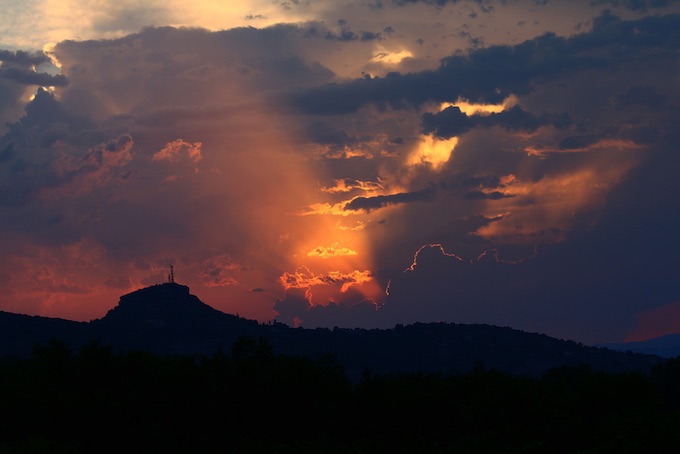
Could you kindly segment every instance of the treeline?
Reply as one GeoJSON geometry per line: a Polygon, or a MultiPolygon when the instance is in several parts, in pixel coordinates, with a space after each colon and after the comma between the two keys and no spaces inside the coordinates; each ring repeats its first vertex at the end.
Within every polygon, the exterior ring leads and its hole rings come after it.
{"type": "Polygon", "coordinates": [[[0,363],[0,453],[170,452],[281,453],[465,452],[524,453],[676,452],[680,436],[680,359],[671,359],[647,375],[632,373],[610,374],[579,367],[552,369],[539,378],[520,377],[485,369],[481,364],[465,374],[417,374],[373,375],[368,369],[358,381],[352,381],[332,357],[310,358],[275,355],[271,345],[262,340],[241,337],[229,352],[218,352],[211,356],[162,356],[141,352],[114,353],[110,347],[93,342],[75,352],[59,341],[36,347],[29,359],[7,358],[0,363]]]}

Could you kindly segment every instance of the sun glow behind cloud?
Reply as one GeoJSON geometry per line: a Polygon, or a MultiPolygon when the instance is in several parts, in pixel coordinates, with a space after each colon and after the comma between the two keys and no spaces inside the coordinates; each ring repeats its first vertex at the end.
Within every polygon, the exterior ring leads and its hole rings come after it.
{"type": "Polygon", "coordinates": [[[238,2],[211,0],[196,2],[185,0],[148,0],[142,3],[132,0],[85,2],[73,0],[40,0],[20,1],[7,0],[8,5],[2,4],[5,11],[9,11],[13,20],[11,32],[4,36],[0,33],[0,38],[18,47],[41,49],[43,45],[70,39],[114,39],[150,26],[202,27],[213,30],[219,30],[252,25],[262,27],[285,22],[301,22],[311,20],[327,9],[323,4],[295,3],[294,7],[285,7],[278,3],[265,0],[253,0],[238,2]]]}
{"type": "Polygon", "coordinates": [[[489,115],[493,113],[499,113],[514,106],[519,102],[515,95],[511,95],[500,104],[482,104],[472,103],[462,98],[458,98],[458,100],[452,103],[442,103],[439,107],[439,111],[442,111],[449,107],[458,107],[462,113],[468,116],[481,115],[489,115]]]}
{"type": "Polygon", "coordinates": [[[307,255],[309,257],[318,257],[324,259],[332,258],[333,257],[359,255],[356,251],[346,247],[341,247],[337,242],[328,247],[319,246],[308,252],[307,255]]]}
{"type": "Polygon", "coordinates": [[[371,58],[371,62],[378,63],[388,66],[395,66],[402,62],[404,59],[413,57],[413,53],[405,49],[401,49],[397,51],[390,51],[385,48],[379,45],[375,52],[373,57],[371,58]]]}
{"type": "MultiPolygon", "coordinates": [[[[306,297],[315,311],[299,306],[294,318],[313,320],[329,302],[347,304],[379,297],[387,282],[409,275],[433,271],[432,263],[447,270],[437,275],[448,283],[449,254],[457,254],[467,262],[492,247],[501,257],[578,237],[573,230],[598,227],[597,221],[655,186],[649,183],[640,193],[622,183],[646,180],[631,170],[647,161],[671,174],[674,162],[659,160],[657,151],[675,140],[677,95],[673,30],[677,29],[675,17],[649,16],[634,22],[598,11],[603,5],[643,17],[629,1],[562,6],[555,2],[443,2],[434,9],[430,2],[269,2],[103,1],[94,3],[55,0],[10,2],[0,23],[32,32],[0,31],[0,41],[49,51],[53,66],[42,55],[3,52],[0,72],[1,124],[9,124],[0,137],[0,208],[3,221],[0,285],[13,295],[21,295],[27,312],[71,317],[81,307],[80,320],[100,314],[125,291],[164,281],[169,262],[175,264],[180,279],[212,306],[265,321],[277,315],[274,301],[306,297]],[[479,100],[498,100],[500,94],[515,93],[498,104],[481,104],[479,100]],[[419,269],[403,273],[417,251],[419,269]],[[538,19],[569,18],[557,26],[538,19]],[[442,244],[442,248],[418,249],[424,244],[442,244]],[[87,249],[94,258],[76,261],[87,249]]],[[[669,178],[655,198],[675,207],[666,197],[675,187],[669,178]]],[[[412,295],[434,288],[428,276],[412,295]]],[[[482,304],[471,311],[493,311],[482,304]]],[[[455,319],[461,312],[441,310],[455,319]]],[[[476,289],[463,281],[469,295],[476,289]]]]}
{"type": "MultiPolygon", "coordinates": [[[[430,166],[435,171],[439,171],[450,160],[451,156],[459,142],[459,137],[452,137],[449,139],[442,139],[430,134],[420,136],[419,141],[414,149],[409,155],[406,161],[406,165],[411,167],[425,164],[430,166]]],[[[499,104],[480,104],[472,103],[464,99],[460,98],[455,102],[451,103],[441,103],[436,110],[440,112],[450,107],[457,107],[464,114],[469,117],[478,115],[483,116],[501,112],[516,105],[518,101],[516,96],[512,95],[505,99],[503,103],[499,104]]]]}
{"type": "Polygon", "coordinates": [[[439,139],[431,135],[422,135],[420,141],[416,147],[407,158],[406,165],[410,166],[429,165],[436,171],[440,170],[449,160],[459,140],[456,136],[450,139],[439,139]]]}

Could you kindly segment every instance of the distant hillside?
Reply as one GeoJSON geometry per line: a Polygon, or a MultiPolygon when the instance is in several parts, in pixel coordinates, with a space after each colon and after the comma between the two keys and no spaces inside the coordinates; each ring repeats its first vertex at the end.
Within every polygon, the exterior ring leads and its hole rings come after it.
{"type": "Polygon", "coordinates": [[[612,349],[591,347],[534,333],[529,333],[505,327],[443,323],[419,323],[387,329],[315,329],[291,328],[281,323],[263,324],[220,312],[202,302],[183,285],[168,283],[141,289],[121,297],[119,304],[100,319],[88,323],[4,313],[0,313],[0,356],[28,356],[34,344],[45,344],[53,337],[64,341],[76,350],[92,339],[111,346],[118,351],[142,350],[158,354],[199,354],[210,355],[221,349],[228,353],[239,337],[262,338],[271,344],[277,354],[304,356],[315,358],[331,353],[354,378],[367,370],[382,374],[397,372],[467,372],[479,366],[520,375],[539,375],[551,368],[568,365],[588,365],[593,369],[611,372],[634,371],[646,372],[664,360],[660,356],[616,351],[612,349]]]}
{"type": "Polygon", "coordinates": [[[602,347],[624,352],[628,351],[637,353],[641,353],[655,355],[665,358],[674,358],[680,356],[680,334],[671,334],[647,340],[635,342],[617,343],[603,344],[602,347]]]}
{"type": "Polygon", "coordinates": [[[89,327],[87,323],[54,318],[17,314],[0,311],[0,356],[26,356],[30,355],[35,344],[47,344],[51,338],[60,339],[72,345],[78,346],[87,341],[91,336],[89,327]]]}

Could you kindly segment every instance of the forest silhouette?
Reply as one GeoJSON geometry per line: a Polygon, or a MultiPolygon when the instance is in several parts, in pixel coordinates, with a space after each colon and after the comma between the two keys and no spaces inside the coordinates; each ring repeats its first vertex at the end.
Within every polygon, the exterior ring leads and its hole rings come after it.
{"type": "Polygon", "coordinates": [[[5,357],[0,363],[0,401],[3,407],[0,428],[0,453],[171,452],[281,452],[501,452],[506,453],[665,452],[680,441],[680,358],[670,359],[653,367],[649,373],[596,371],[585,365],[551,368],[539,377],[519,376],[487,368],[480,362],[466,373],[406,373],[376,374],[367,368],[358,380],[352,380],[331,354],[315,358],[274,353],[272,345],[263,338],[239,337],[229,352],[220,350],[211,355],[162,355],[141,351],[116,352],[109,346],[94,341],[74,350],[59,339],[36,345],[30,357],[5,357]]]}

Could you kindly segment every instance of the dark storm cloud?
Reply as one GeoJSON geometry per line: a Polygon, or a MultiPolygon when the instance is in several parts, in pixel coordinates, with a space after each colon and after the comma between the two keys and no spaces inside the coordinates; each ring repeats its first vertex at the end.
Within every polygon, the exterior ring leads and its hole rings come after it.
{"type": "Polygon", "coordinates": [[[301,289],[289,289],[283,299],[275,299],[274,308],[278,313],[277,321],[288,324],[290,326],[296,326],[296,320],[299,315],[306,313],[311,306],[305,295],[305,290],[301,289]]]}
{"type": "MultiPolygon", "coordinates": [[[[432,5],[442,7],[451,4],[465,3],[465,0],[391,0],[392,5],[403,6],[411,4],[420,4],[432,5]]],[[[493,3],[499,3],[504,5],[513,0],[473,0],[473,2],[479,5],[483,12],[493,12],[493,3]]]]}
{"type": "Polygon", "coordinates": [[[456,190],[467,190],[473,188],[494,188],[502,185],[499,177],[495,175],[475,176],[464,175],[455,175],[444,181],[440,185],[441,189],[456,190]]]}
{"type": "MultiPolygon", "coordinates": [[[[507,262],[492,251],[479,257],[457,257],[439,245],[426,246],[416,253],[413,266],[393,277],[388,288],[389,296],[378,312],[381,326],[390,327],[397,323],[410,323],[415,319],[423,321],[455,320],[462,323],[489,323],[548,333],[553,336],[595,342],[608,338],[621,338],[635,325],[635,313],[645,307],[680,299],[680,287],[677,281],[678,263],[667,251],[679,248],[676,232],[680,227],[680,206],[676,197],[669,195],[678,191],[679,161],[668,151],[677,147],[679,138],[675,133],[654,149],[647,162],[633,172],[630,179],[611,193],[609,202],[594,226],[574,231],[566,242],[543,247],[535,256],[519,262],[507,262]],[[650,231],[650,225],[658,226],[650,231]]],[[[332,322],[319,313],[310,318],[310,326],[332,326],[332,322]]],[[[346,309],[343,318],[352,317],[351,311],[346,309]]],[[[335,307],[328,312],[338,312],[335,307]]]]}
{"type": "Polygon", "coordinates": [[[442,138],[450,138],[459,135],[476,127],[490,127],[499,126],[512,131],[532,132],[540,127],[548,125],[564,127],[571,123],[565,115],[555,119],[545,114],[537,116],[526,111],[519,106],[515,106],[498,113],[492,113],[488,115],[479,115],[469,116],[461,112],[460,107],[452,106],[434,114],[430,113],[423,114],[423,133],[432,134],[442,138]]]}
{"type": "Polygon", "coordinates": [[[434,200],[436,193],[436,185],[419,191],[369,197],[356,197],[344,207],[344,210],[354,211],[361,210],[369,211],[387,206],[417,202],[426,202],[434,200]]]}
{"type": "Polygon", "coordinates": [[[358,141],[355,137],[351,137],[345,130],[335,127],[327,122],[319,121],[310,121],[307,127],[307,134],[309,135],[310,139],[317,143],[323,144],[344,145],[356,144],[358,141]]]}
{"type": "Polygon", "coordinates": [[[0,49],[0,79],[5,79],[21,85],[35,85],[47,87],[61,87],[67,85],[68,81],[66,77],[62,75],[52,75],[45,72],[37,72],[34,68],[39,65],[50,63],[50,59],[42,52],[37,52],[31,53],[23,51],[9,51],[0,49]]]}
{"type": "Polygon", "coordinates": [[[615,7],[622,7],[633,11],[644,12],[650,9],[664,8],[679,3],[678,0],[593,0],[590,5],[597,6],[605,5],[615,7]]]}
{"type": "Polygon", "coordinates": [[[680,203],[675,195],[680,189],[680,161],[674,153],[680,143],[680,136],[675,132],[654,148],[643,165],[635,169],[624,183],[610,193],[608,202],[595,224],[573,231],[565,242],[543,247],[534,257],[519,263],[505,263],[488,254],[480,260],[461,260],[445,255],[439,247],[425,248],[417,257],[417,266],[395,277],[390,285],[390,295],[381,312],[395,324],[416,317],[429,320],[454,318],[464,322],[508,323],[512,326],[596,342],[597,338],[622,337],[634,326],[636,313],[646,307],[654,307],[680,299],[680,284],[676,277],[680,269],[674,254],[667,253],[680,248],[680,240],[676,233],[680,227],[680,203]]]}
{"type": "Polygon", "coordinates": [[[38,191],[47,188],[53,188],[69,184],[79,178],[86,178],[92,181],[100,179],[108,166],[120,165],[118,152],[128,153],[133,141],[129,135],[124,135],[92,147],[86,151],[66,158],[64,154],[52,149],[54,143],[78,142],[77,131],[88,124],[66,114],[62,107],[53,95],[43,90],[39,90],[34,100],[26,108],[26,114],[17,122],[9,125],[9,131],[0,141],[3,159],[0,160],[0,170],[6,172],[7,177],[3,183],[4,197],[0,200],[0,204],[19,206],[30,202],[38,191]]]}
{"type": "Polygon", "coordinates": [[[50,59],[42,52],[33,52],[0,50],[0,132],[5,132],[7,124],[13,123],[21,116],[23,107],[22,98],[25,98],[27,90],[32,86],[55,87],[64,87],[69,81],[62,75],[54,75],[39,71],[35,68],[50,64],[50,59]]]}
{"type": "Polygon", "coordinates": [[[18,50],[20,51],[9,51],[0,49],[0,61],[4,63],[11,63],[27,67],[35,65],[38,65],[50,62],[49,57],[42,52],[29,52],[18,50]]]}
{"type": "MultiPolygon", "coordinates": [[[[505,187],[497,176],[488,175],[479,177],[457,176],[444,180],[437,184],[431,183],[429,188],[417,191],[386,195],[368,197],[360,196],[355,198],[344,207],[345,210],[352,211],[364,210],[368,212],[387,206],[420,202],[431,202],[435,200],[439,189],[445,190],[451,193],[455,193],[466,199],[473,200],[478,199],[496,200],[515,196],[512,194],[490,189],[501,189],[505,187]]],[[[349,186],[351,181],[347,180],[349,186]]]]}
{"type": "Polygon", "coordinates": [[[338,20],[339,30],[327,30],[323,31],[316,27],[309,27],[307,33],[311,36],[323,36],[326,40],[343,41],[371,41],[380,40],[381,36],[380,32],[360,31],[359,33],[353,32],[346,20],[338,20]]]}
{"type": "MultiPolygon", "coordinates": [[[[670,251],[680,248],[676,231],[680,230],[679,180],[678,91],[677,82],[680,16],[676,14],[624,21],[607,12],[594,19],[592,31],[566,38],[548,34],[515,46],[494,46],[446,58],[437,70],[362,79],[297,92],[292,99],[304,113],[329,114],[334,123],[340,114],[363,115],[362,106],[408,111],[428,103],[453,102],[462,97],[473,102],[499,102],[512,93],[518,97],[518,105],[497,114],[467,116],[456,107],[421,115],[421,131],[443,138],[463,136],[439,176],[424,172],[409,184],[413,189],[436,180],[433,204],[406,203],[385,220],[384,225],[397,225],[410,234],[399,239],[403,250],[438,241],[448,245],[426,247],[417,254],[417,265],[402,273],[393,264],[405,262],[391,242],[377,252],[377,277],[390,288],[386,302],[378,311],[380,322],[388,326],[415,320],[496,323],[590,342],[623,337],[635,327],[638,312],[680,300],[678,261],[670,251]],[[567,207],[565,222],[542,224],[542,218],[562,209],[554,205],[572,197],[588,199],[587,189],[606,186],[602,205],[567,207]],[[507,226],[506,238],[482,237],[475,234],[481,227],[507,226]],[[618,166],[628,169],[612,179],[598,175],[618,166]],[[512,243],[528,225],[526,244],[512,243]],[[486,207],[486,216],[464,216],[486,207]],[[475,248],[495,250],[479,256],[475,248]],[[493,134],[475,129],[497,127],[493,134]],[[552,234],[560,241],[541,239],[552,234]],[[585,175],[587,184],[577,182],[585,175]],[[523,218],[523,212],[537,213],[523,218]]],[[[376,209],[386,205],[384,197],[356,198],[346,209],[376,209]]],[[[322,307],[316,307],[309,326],[332,326],[322,307]]],[[[343,317],[350,317],[351,309],[346,307],[343,317]]],[[[340,311],[334,305],[327,313],[340,311]]]]}
{"type": "Polygon", "coordinates": [[[656,88],[650,85],[636,85],[624,93],[620,94],[616,99],[618,104],[622,107],[629,107],[634,106],[645,107],[649,109],[656,110],[664,108],[669,99],[668,95],[658,92],[656,88]]]}
{"type": "MultiPolygon", "coordinates": [[[[607,5],[613,7],[622,7],[629,10],[640,12],[645,12],[650,9],[664,8],[678,3],[678,0],[592,0],[590,4],[593,6],[598,6],[607,5]]],[[[456,4],[461,3],[465,0],[391,0],[392,5],[401,6],[420,3],[429,5],[444,6],[451,4],[456,4]]],[[[493,4],[497,3],[502,5],[506,5],[517,1],[518,0],[473,0],[473,2],[479,4],[483,12],[489,12],[493,11],[493,4]]],[[[534,5],[544,6],[548,4],[551,0],[533,0],[534,5]]]]}
{"type": "MultiPolygon", "coordinates": [[[[54,269],[63,269],[62,249],[83,240],[83,251],[100,251],[91,262],[120,267],[137,282],[156,282],[150,267],[125,263],[155,263],[175,253],[196,275],[210,278],[194,291],[240,288],[214,298],[227,310],[261,304],[290,324],[368,326],[428,320],[495,323],[584,339],[594,332],[617,339],[634,323],[635,311],[679,299],[673,250],[678,249],[678,189],[677,88],[678,15],[653,17],[627,22],[605,13],[595,20],[592,31],[566,38],[547,34],[518,45],[495,46],[446,57],[435,70],[396,73],[346,82],[329,69],[343,58],[369,59],[376,39],[399,39],[406,29],[401,23],[396,34],[365,32],[342,21],[331,27],[321,22],[210,32],[198,29],[150,28],[120,39],[59,43],[54,51],[69,82],[54,91],[39,90],[22,117],[15,115],[0,142],[0,215],[3,237],[18,236],[27,244],[49,244],[54,269]],[[309,288],[291,287],[274,303],[273,294],[282,291],[276,277],[303,264],[311,247],[324,246],[335,233],[362,236],[354,256],[380,296],[390,282],[387,302],[379,309],[360,292],[361,283],[332,269],[309,272],[316,282],[309,288]],[[413,165],[405,161],[423,142],[422,131],[440,138],[461,136],[451,155],[435,167],[424,159],[413,165]],[[347,204],[342,217],[290,216],[311,202],[346,200],[347,192],[330,192],[334,182],[350,191],[370,190],[347,204]],[[501,102],[512,93],[518,105],[496,114],[467,116],[455,107],[429,114],[441,101],[501,102]],[[572,198],[590,200],[592,188],[615,189],[601,205],[563,205],[572,198]],[[557,245],[541,238],[551,232],[566,232],[557,245]],[[355,154],[353,159],[331,159],[344,147],[355,154]],[[565,211],[565,220],[550,221],[554,211],[565,211]],[[478,231],[508,228],[496,237],[478,231]],[[605,172],[620,165],[624,170],[610,178],[605,172]],[[189,146],[202,159],[188,159],[189,146]],[[187,158],[154,160],[153,155],[187,158]],[[293,101],[299,115],[281,100],[293,101]],[[625,173],[642,161],[639,172],[625,173]],[[336,52],[324,61],[318,55],[336,52]]],[[[11,91],[12,106],[29,97],[29,86],[0,76],[0,98],[11,91]]],[[[8,54],[5,69],[39,65],[40,55],[8,54]]],[[[32,251],[17,247],[17,254],[3,262],[9,271],[32,251]]],[[[476,2],[488,9],[495,2],[476,2]]]]}
{"type": "Polygon", "coordinates": [[[559,144],[559,148],[564,150],[585,148],[595,143],[600,140],[601,136],[593,134],[588,135],[568,136],[561,140],[559,144]]]}
{"type": "Polygon", "coordinates": [[[487,192],[477,191],[471,191],[464,194],[464,198],[469,199],[477,199],[498,200],[504,198],[511,198],[516,196],[512,194],[508,194],[498,191],[487,192]]]}
{"type": "Polygon", "coordinates": [[[4,78],[20,84],[29,85],[35,85],[49,87],[60,86],[64,86],[68,84],[67,78],[62,75],[52,75],[45,73],[40,73],[30,70],[26,70],[18,68],[0,68],[0,78],[4,78]]]}
{"type": "Polygon", "coordinates": [[[445,57],[437,70],[405,74],[391,73],[383,77],[357,79],[349,83],[320,86],[294,94],[290,100],[304,112],[318,114],[345,114],[355,112],[366,104],[395,109],[419,106],[427,102],[452,102],[461,97],[476,103],[498,103],[511,94],[526,95],[534,91],[536,84],[590,70],[614,69],[619,63],[639,60],[642,65],[645,58],[676,60],[678,46],[677,31],[680,27],[680,15],[651,16],[632,21],[624,21],[606,12],[594,20],[592,31],[566,38],[549,33],[514,46],[493,46],[472,51],[467,55],[445,57]]]}
{"type": "MultiPolygon", "coordinates": [[[[17,121],[8,125],[9,132],[0,138],[0,144],[14,143],[19,147],[30,149],[37,146],[47,147],[59,140],[65,140],[77,142],[85,138],[80,136],[85,130],[94,126],[93,122],[85,117],[73,115],[66,111],[60,102],[55,99],[54,95],[41,88],[36,91],[35,99],[26,105],[24,115],[17,121]]],[[[92,139],[96,141],[102,139],[102,134],[92,133],[92,139]]]]}
{"type": "MultiPolygon", "coordinates": [[[[167,110],[187,108],[198,109],[195,99],[203,99],[203,109],[215,108],[228,92],[238,85],[240,94],[245,86],[255,93],[328,82],[334,77],[334,73],[314,60],[303,59],[294,48],[308,41],[304,28],[288,25],[279,25],[265,29],[241,28],[212,32],[202,29],[178,29],[169,27],[147,28],[139,33],[110,41],[62,42],[55,47],[54,54],[68,65],[63,71],[74,85],[63,92],[62,101],[72,109],[99,117],[107,115],[103,108],[111,108],[128,113],[133,105],[138,105],[135,114],[139,115],[162,108],[167,110]],[[118,71],[109,75],[107,65],[114,65],[118,71]],[[108,84],[101,84],[96,77],[106,80],[108,84]],[[142,107],[145,101],[149,107],[142,107]]],[[[235,96],[241,102],[248,100],[243,96],[235,96]]]]}

